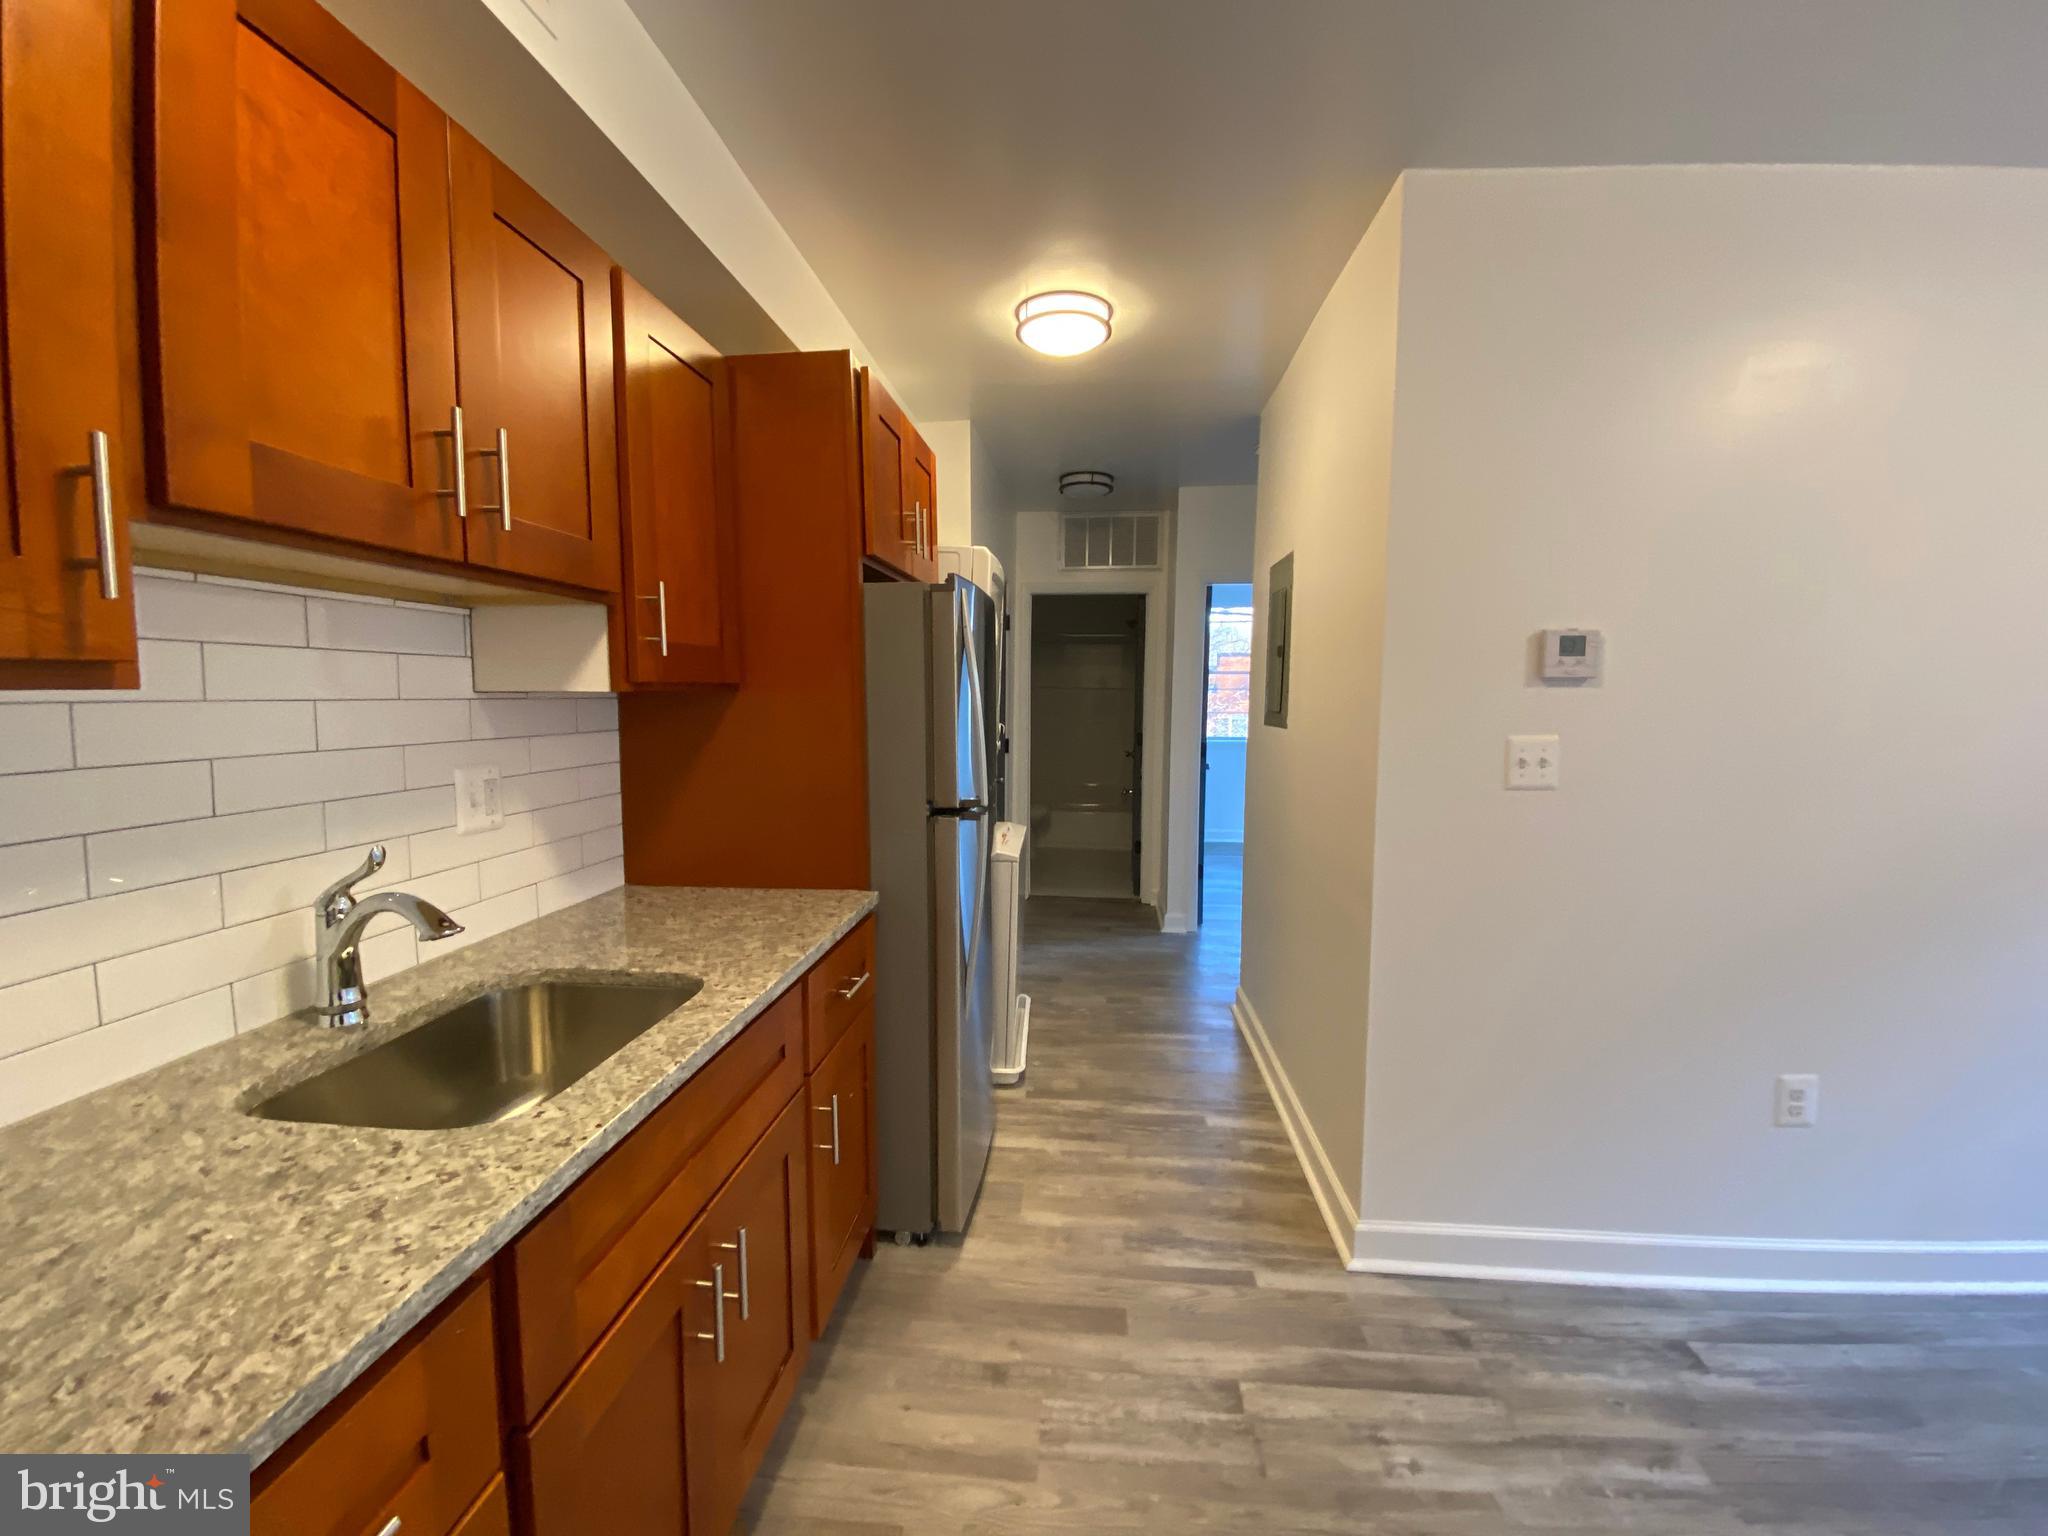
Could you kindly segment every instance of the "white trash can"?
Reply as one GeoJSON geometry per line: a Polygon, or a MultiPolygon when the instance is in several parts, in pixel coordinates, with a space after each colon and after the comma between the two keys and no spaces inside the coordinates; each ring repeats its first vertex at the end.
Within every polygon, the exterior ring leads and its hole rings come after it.
{"type": "Polygon", "coordinates": [[[997,1008],[990,1074],[997,1085],[1014,1085],[1024,1077],[1028,1034],[1030,999],[1017,993],[1017,976],[1020,918],[1020,864],[1027,828],[1011,821],[996,823],[991,860],[991,925],[997,1008]]]}

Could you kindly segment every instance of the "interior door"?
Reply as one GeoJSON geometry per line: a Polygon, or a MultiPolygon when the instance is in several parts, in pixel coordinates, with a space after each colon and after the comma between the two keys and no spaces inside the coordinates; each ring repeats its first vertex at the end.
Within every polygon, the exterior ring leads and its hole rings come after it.
{"type": "Polygon", "coordinates": [[[151,495],[163,504],[415,554],[461,560],[464,549],[454,454],[456,389],[445,116],[312,0],[180,0],[138,7],[145,53],[143,333],[152,432],[151,495]]]}
{"type": "Polygon", "coordinates": [[[628,675],[635,684],[732,683],[739,681],[740,628],[737,543],[729,458],[719,450],[729,423],[728,375],[719,353],[622,270],[613,269],[618,324],[616,364],[620,430],[628,675]]]}
{"type": "Polygon", "coordinates": [[[123,433],[117,354],[117,242],[127,223],[117,216],[117,82],[112,0],[0,0],[0,384],[0,661],[127,662],[137,655],[125,533],[132,488],[126,472],[139,446],[123,433]]]}
{"type": "Polygon", "coordinates": [[[617,592],[620,580],[612,264],[600,248],[465,132],[451,124],[449,140],[458,358],[467,440],[467,551],[472,563],[588,589],[617,592]]]}

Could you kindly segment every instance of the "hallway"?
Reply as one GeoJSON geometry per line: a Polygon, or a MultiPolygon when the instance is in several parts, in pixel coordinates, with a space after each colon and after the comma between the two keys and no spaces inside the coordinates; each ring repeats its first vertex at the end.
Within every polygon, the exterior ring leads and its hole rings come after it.
{"type": "Polygon", "coordinates": [[[923,1250],[886,1247],[863,1268],[750,1495],[747,1529],[776,1536],[972,1532],[1392,1532],[1455,1536],[1532,1532],[1850,1536],[2019,1536],[2048,1528],[2048,1307],[2038,1300],[1691,1295],[1347,1276],[1228,1012],[1238,968],[1232,892],[1211,889],[1211,922],[1198,936],[1161,936],[1137,905],[1041,898],[1027,906],[1023,985],[1035,1000],[1027,1086],[1002,1098],[998,1142],[970,1237],[923,1250]]]}

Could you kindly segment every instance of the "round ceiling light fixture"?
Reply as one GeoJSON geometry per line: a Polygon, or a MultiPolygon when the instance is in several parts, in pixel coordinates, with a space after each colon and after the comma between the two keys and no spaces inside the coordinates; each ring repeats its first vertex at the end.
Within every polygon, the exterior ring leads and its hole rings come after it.
{"type": "Polygon", "coordinates": [[[1041,354],[1059,357],[1080,355],[1104,344],[1112,334],[1113,307],[1105,298],[1081,291],[1065,290],[1038,293],[1019,303],[1015,310],[1017,338],[1041,354]]]}
{"type": "Polygon", "coordinates": [[[1114,476],[1107,471],[1093,470],[1079,470],[1062,473],[1059,478],[1059,492],[1064,497],[1079,497],[1090,498],[1106,496],[1113,491],[1115,484],[1114,476]]]}

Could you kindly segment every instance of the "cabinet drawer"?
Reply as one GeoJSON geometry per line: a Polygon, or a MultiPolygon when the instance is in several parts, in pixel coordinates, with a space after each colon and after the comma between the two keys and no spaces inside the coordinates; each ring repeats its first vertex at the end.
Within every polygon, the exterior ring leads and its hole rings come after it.
{"type": "Polygon", "coordinates": [[[821,1336],[872,1228],[876,1205],[876,1169],[872,1132],[874,1013],[870,1005],[840,1039],[807,1083],[812,1265],[810,1308],[812,1336],[821,1336]]]}
{"type": "Polygon", "coordinates": [[[517,1327],[517,1347],[511,1351],[508,1396],[517,1422],[530,1424],[801,1085],[802,987],[793,987],[720,1052],[513,1243],[504,1267],[517,1327]]]}
{"type": "Polygon", "coordinates": [[[866,917],[809,971],[804,979],[805,1005],[804,1065],[807,1072],[814,1072],[852,1022],[872,1003],[874,993],[875,933],[873,916],[866,917]]]}
{"type": "Polygon", "coordinates": [[[483,1495],[462,1518],[449,1536],[510,1536],[511,1528],[508,1502],[504,1480],[502,1476],[494,1479],[483,1495]]]}
{"type": "MultiPolygon", "coordinates": [[[[251,1536],[378,1536],[395,1519],[409,1532],[450,1533],[499,1468],[499,1443],[492,1300],[488,1286],[481,1284],[386,1355],[381,1363],[283,1447],[257,1474],[251,1510],[251,1536]]],[[[487,1536],[495,1527],[472,1520],[475,1536],[487,1536]]]]}

